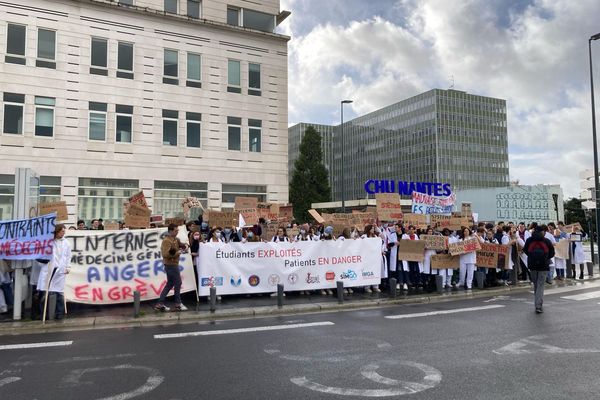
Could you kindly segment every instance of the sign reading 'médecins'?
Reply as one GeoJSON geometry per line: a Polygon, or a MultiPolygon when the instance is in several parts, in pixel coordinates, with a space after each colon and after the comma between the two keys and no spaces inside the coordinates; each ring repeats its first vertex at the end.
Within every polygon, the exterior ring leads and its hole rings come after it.
{"type": "Polygon", "coordinates": [[[217,287],[217,294],[238,294],[275,292],[279,283],[283,284],[286,291],[293,291],[336,288],[336,281],[342,281],[345,287],[376,285],[381,281],[381,241],[378,237],[358,240],[282,243],[269,242],[245,243],[209,243],[200,245],[198,271],[200,296],[209,295],[210,287],[217,287]]]}
{"type": "Polygon", "coordinates": [[[53,240],[56,220],[56,213],[53,213],[30,219],[18,220],[0,221],[0,259],[15,260],[38,259],[50,259],[52,255],[53,240]]]}

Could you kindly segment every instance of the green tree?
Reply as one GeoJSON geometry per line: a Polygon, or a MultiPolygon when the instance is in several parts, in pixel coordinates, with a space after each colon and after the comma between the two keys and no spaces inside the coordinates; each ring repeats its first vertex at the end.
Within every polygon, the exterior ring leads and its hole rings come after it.
{"type": "Polygon", "coordinates": [[[322,161],[321,138],[320,134],[310,125],[306,130],[300,145],[299,157],[294,164],[294,171],[290,183],[290,201],[294,207],[294,216],[297,222],[303,222],[311,220],[307,211],[311,208],[311,203],[322,202],[327,202],[331,200],[331,192],[328,180],[328,173],[322,161]]]}
{"type": "Polygon", "coordinates": [[[584,229],[587,229],[587,225],[585,212],[582,208],[581,204],[582,200],[575,198],[571,198],[564,202],[564,206],[565,224],[571,224],[579,222],[584,229]]]}

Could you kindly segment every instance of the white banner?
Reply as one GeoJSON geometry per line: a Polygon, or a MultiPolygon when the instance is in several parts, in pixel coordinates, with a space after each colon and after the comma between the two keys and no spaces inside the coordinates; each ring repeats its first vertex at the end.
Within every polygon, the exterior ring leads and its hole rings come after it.
{"type": "Polygon", "coordinates": [[[277,284],[282,283],[286,291],[293,291],[336,288],[336,281],[342,281],[345,287],[376,285],[381,282],[381,239],[377,238],[355,240],[283,243],[268,242],[216,244],[210,243],[200,245],[198,271],[200,296],[207,296],[211,287],[217,287],[217,294],[238,294],[276,292],[277,284]]]}
{"type": "MultiPolygon", "coordinates": [[[[68,231],[66,236],[70,243],[72,250],[71,270],[66,279],[64,295],[67,301],[90,304],[112,304],[133,302],[133,292],[138,290],[142,301],[160,298],[160,294],[166,283],[166,278],[160,249],[162,240],[167,234],[167,228],[121,231],[68,231]]],[[[190,254],[181,254],[179,267],[181,272],[182,284],[181,293],[195,290],[193,266],[190,254]]]]}
{"type": "Polygon", "coordinates": [[[447,197],[436,197],[422,193],[414,192],[412,194],[412,213],[417,214],[451,214],[457,196],[453,193],[447,197]]]}

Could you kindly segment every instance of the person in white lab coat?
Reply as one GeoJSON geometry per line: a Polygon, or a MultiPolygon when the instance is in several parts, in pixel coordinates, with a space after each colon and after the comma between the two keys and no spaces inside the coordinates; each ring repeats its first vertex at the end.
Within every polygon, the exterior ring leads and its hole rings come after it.
{"type": "MultiPolygon", "coordinates": [[[[576,275],[576,268],[579,264],[580,272],[579,279],[584,279],[584,266],[586,261],[582,241],[571,241],[571,258],[573,266],[573,279],[576,275]]],[[[574,226],[571,233],[577,235],[581,235],[581,239],[585,238],[585,233],[580,230],[578,226],[574,226]]]]}
{"type": "MultiPolygon", "coordinates": [[[[465,283],[467,290],[471,290],[476,260],[476,253],[477,252],[473,251],[460,255],[459,281],[457,285],[460,289],[465,283]]],[[[459,242],[464,241],[475,238],[481,242],[483,242],[483,239],[476,235],[472,233],[471,229],[464,227],[461,232],[459,236],[459,242]]]]}
{"type": "Polygon", "coordinates": [[[40,293],[40,306],[43,312],[44,299],[47,292],[56,294],[56,300],[55,319],[62,319],[64,315],[64,291],[66,274],[70,273],[71,251],[70,244],[64,237],[66,231],[64,224],[57,224],[55,227],[53,247],[51,261],[47,264],[46,268],[42,268],[39,275],[37,288],[40,293]]]}

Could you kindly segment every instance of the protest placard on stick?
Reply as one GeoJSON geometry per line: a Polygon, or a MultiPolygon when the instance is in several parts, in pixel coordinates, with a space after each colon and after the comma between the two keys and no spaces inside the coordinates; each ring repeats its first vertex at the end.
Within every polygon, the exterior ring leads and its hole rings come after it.
{"type": "Polygon", "coordinates": [[[309,213],[317,222],[321,224],[325,222],[324,218],[315,210],[313,209],[311,209],[307,211],[309,212],[309,213]]]}
{"type": "Polygon", "coordinates": [[[403,219],[403,214],[401,210],[400,197],[399,193],[377,193],[376,195],[377,215],[380,221],[397,221],[403,219]]]}
{"type": "Polygon", "coordinates": [[[437,235],[420,235],[420,239],[426,242],[425,249],[436,250],[447,250],[447,241],[445,236],[437,235]]]}

